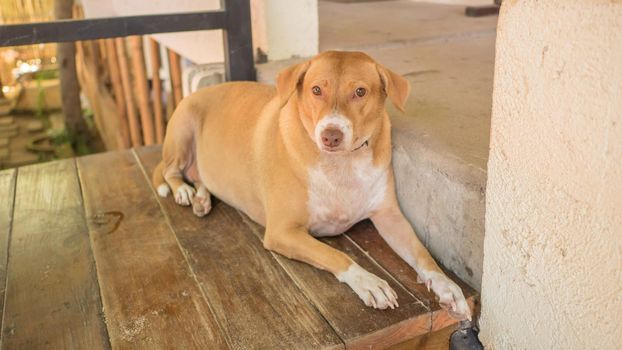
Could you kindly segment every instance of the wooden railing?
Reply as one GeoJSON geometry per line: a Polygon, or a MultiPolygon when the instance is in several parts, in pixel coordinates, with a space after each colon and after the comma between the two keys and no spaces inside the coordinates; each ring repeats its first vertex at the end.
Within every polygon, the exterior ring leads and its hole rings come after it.
{"type": "Polygon", "coordinates": [[[224,8],[220,10],[190,13],[163,14],[89,19],[49,21],[51,22],[0,25],[0,47],[55,42],[68,42],[161,33],[218,29],[222,29],[224,34],[226,80],[255,80],[255,72],[253,62],[250,10],[249,0],[223,0],[224,8]]]}
{"type": "MultiPolygon", "coordinates": [[[[122,149],[163,142],[167,112],[164,113],[163,99],[167,101],[168,116],[182,98],[180,56],[169,48],[163,58],[168,60],[170,70],[171,96],[164,98],[159,72],[161,68],[159,46],[155,40],[148,41],[148,47],[143,48],[143,35],[162,33],[222,29],[223,35],[225,76],[226,80],[256,80],[252,47],[250,9],[249,0],[223,0],[224,9],[201,12],[85,19],[80,6],[73,8],[73,19],[34,23],[0,25],[0,47],[49,43],[75,42],[76,52],[76,71],[82,92],[89,101],[97,130],[107,150],[122,149]],[[145,65],[145,50],[151,58],[149,68],[145,65]],[[148,68],[151,75],[151,85],[146,77],[148,68]]],[[[67,128],[72,129],[70,122],[67,115],[67,128]]]]}

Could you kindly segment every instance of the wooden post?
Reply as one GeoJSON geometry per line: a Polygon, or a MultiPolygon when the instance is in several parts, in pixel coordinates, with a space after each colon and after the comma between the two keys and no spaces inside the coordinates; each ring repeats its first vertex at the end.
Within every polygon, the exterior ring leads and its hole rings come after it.
{"type": "Polygon", "coordinates": [[[155,143],[155,137],[153,117],[149,101],[149,90],[146,73],[143,48],[142,36],[132,36],[128,38],[130,46],[132,67],[134,78],[135,94],[137,98],[141,121],[143,138],[145,145],[151,145],[155,143]]]}
{"type": "MultiPolygon", "coordinates": [[[[61,98],[62,108],[68,130],[75,135],[83,134],[88,132],[88,128],[82,114],[80,98],[80,91],[77,74],[76,65],[76,48],[73,42],[58,43],[57,48],[57,57],[59,69],[61,98]]],[[[55,0],[55,14],[57,19],[68,19],[72,18],[73,13],[73,0],[55,0]]]]}
{"type": "Polygon", "coordinates": [[[120,129],[119,132],[120,145],[125,149],[129,148],[131,144],[130,141],[129,128],[126,110],[126,105],[121,78],[121,74],[119,68],[118,58],[117,56],[114,39],[105,39],[106,52],[107,61],[109,69],[112,86],[115,97],[116,106],[120,129]]]}
{"type": "Polygon", "coordinates": [[[167,49],[169,62],[171,83],[172,85],[172,90],[174,98],[174,103],[175,107],[180,103],[183,97],[182,89],[180,56],[174,51],[170,49],[167,49]]]}
{"type": "Polygon", "coordinates": [[[163,114],[162,97],[162,83],[160,77],[160,70],[161,66],[160,57],[160,50],[158,42],[151,38],[150,39],[150,49],[151,65],[152,81],[153,103],[155,122],[156,139],[158,144],[163,142],[165,131],[165,126],[163,114]]]}
{"type": "Polygon", "coordinates": [[[127,63],[127,59],[125,46],[125,42],[123,38],[115,38],[115,44],[120,68],[123,91],[126,103],[126,109],[129,122],[130,134],[133,147],[142,146],[142,140],[140,132],[140,125],[136,114],[134,102],[132,94],[132,89],[130,81],[130,75],[127,63]]]}
{"type": "Polygon", "coordinates": [[[250,0],[224,0],[224,5],[227,12],[227,21],[226,28],[223,32],[224,40],[226,78],[229,81],[249,80],[253,82],[256,78],[256,74],[254,64],[250,9],[250,0]]]}

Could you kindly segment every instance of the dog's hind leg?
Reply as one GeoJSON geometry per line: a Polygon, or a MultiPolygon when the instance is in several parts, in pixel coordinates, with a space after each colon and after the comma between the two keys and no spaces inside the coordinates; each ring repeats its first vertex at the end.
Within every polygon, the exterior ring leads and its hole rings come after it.
{"type": "Polygon", "coordinates": [[[159,196],[165,198],[169,195],[171,190],[169,186],[165,181],[163,172],[164,166],[164,162],[160,161],[154,170],[152,177],[152,182],[153,186],[156,190],[159,196]]]}
{"type": "Polygon", "coordinates": [[[194,183],[197,190],[196,195],[193,201],[193,211],[196,216],[202,217],[208,214],[212,207],[211,202],[210,194],[206,187],[199,181],[194,183]]]}
{"type": "MultiPolygon", "coordinates": [[[[182,101],[173,115],[168,125],[163,147],[163,157],[162,166],[159,170],[170,189],[173,192],[176,203],[183,206],[188,206],[192,204],[196,192],[195,188],[184,181],[186,178],[192,182],[198,181],[198,174],[195,161],[196,155],[195,142],[194,138],[195,122],[193,114],[182,101]]],[[[162,195],[166,192],[164,188],[161,190],[159,185],[158,193],[162,195]]]]}
{"type": "Polygon", "coordinates": [[[183,206],[187,206],[191,205],[196,192],[195,188],[191,186],[184,181],[182,170],[178,166],[174,165],[168,167],[164,172],[164,178],[166,182],[173,192],[176,203],[183,206]]]}

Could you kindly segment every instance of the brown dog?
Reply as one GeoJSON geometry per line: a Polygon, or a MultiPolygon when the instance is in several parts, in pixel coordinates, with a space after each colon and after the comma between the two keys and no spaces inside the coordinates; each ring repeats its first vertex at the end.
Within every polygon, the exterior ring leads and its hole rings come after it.
{"type": "Polygon", "coordinates": [[[325,52],[308,61],[288,68],[280,73],[276,88],[252,82],[229,83],[203,89],[184,99],[168,124],[163,151],[163,160],[154,171],[153,180],[161,197],[172,191],[179,205],[192,205],[196,215],[203,216],[211,210],[210,193],[244,212],[255,221],[266,227],[264,246],[290,258],[303,261],[334,274],[338,280],[348,284],[366,305],[381,309],[398,307],[396,294],[386,282],[363,269],[345,254],[313,238],[341,234],[360,220],[370,218],[382,237],[418,274],[421,280],[438,295],[440,302],[458,318],[470,320],[471,312],[459,287],[444,274],[418,239],[412,227],[404,217],[396,200],[391,159],[390,121],[384,107],[387,95],[398,109],[402,109],[409,93],[409,84],[405,79],[382,66],[363,53],[351,52],[325,52]],[[184,178],[194,184],[195,189],[184,182],[184,178]]]}

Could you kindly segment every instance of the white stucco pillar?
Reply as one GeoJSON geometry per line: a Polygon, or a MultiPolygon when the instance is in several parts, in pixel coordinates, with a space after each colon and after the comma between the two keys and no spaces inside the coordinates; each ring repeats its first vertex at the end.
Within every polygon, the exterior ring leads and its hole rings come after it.
{"type": "Polygon", "coordinates": [[[486,226],[482,293],[481,338],[487,349],[622,349],[622,2],[601,0],[530,0],[516,1],[506,0],[503,4],[498,28],[491,138],[486,199],[486,226]]]}

